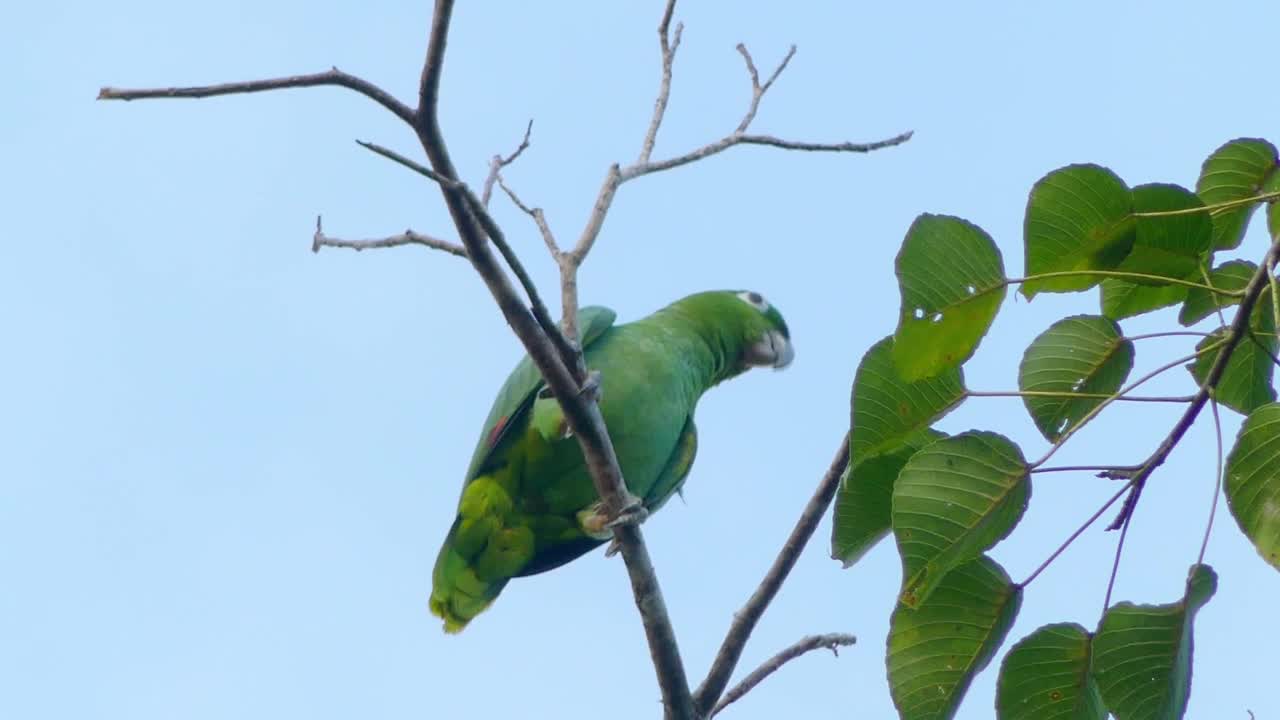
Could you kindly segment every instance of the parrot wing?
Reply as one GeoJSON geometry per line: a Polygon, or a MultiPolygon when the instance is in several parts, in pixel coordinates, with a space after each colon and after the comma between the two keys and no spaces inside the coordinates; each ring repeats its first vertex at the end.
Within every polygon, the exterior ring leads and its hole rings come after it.
{"type": "MultiPolygon", "coordinates": [[[[498,393],[486,421],[464,479],[464,487],[479,475],[497,447],[506,436],[508,428],[519,425],[515,420],[531,407],[538,391],[544,386],[544,380],[529,355],[525,355],[512,372],[498,393]]],[[[578,324],[583,351],[587,348],[615,323],[616,313],[610,309],[598,306],[590,306],[579,309],[578,324]]]]}
{"type": "MultiPolygon", "coordinates": [[[[648,495],[643,498],[644,507],[651,513],[655,512],[680,488],[691,469],[697,449],[697,435],[693,417],[688,417],[676,444],[662,472],[648,495]]],[[[557,543],[536,554],[516,576],[529,576],[554,569],[581,556],[605,542],[586,535],[566,542],[557,543]]]]}

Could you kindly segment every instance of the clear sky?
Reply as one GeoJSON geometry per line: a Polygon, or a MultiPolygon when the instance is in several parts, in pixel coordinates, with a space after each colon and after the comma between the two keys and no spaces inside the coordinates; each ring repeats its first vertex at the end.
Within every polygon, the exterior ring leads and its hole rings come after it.
{"type": "MultiPolygon", "coordinates": [[[[0,270],[0,578],[0,718],[659,717],[658,693],[621,562],[593,554],[552,573],[516,582],[462,636],[445,636],[426,608],[432,561],[452,519],[459,483],[493,393],[521,352],[481,283],[460,259],[420,249],[309,252],[315,215],[336,235],[371,238],[405,229],[451,234],[436,188],[351,142],[360,137],[414,153],[413,136],[384,110],[345,90],[321,89],[193,102],[94,103],[97,87],[203,83],[318,71],[337,64],[412,100],[425,42],[428,2],[327,5],[295,1],[198,3],[70,1],[14,4],[0,29],[0,62],[11,71],[0,123],[0,195],[6,236],[0,270]]],[[[747,148],[624,186],[582,277],[583,301],[610,305],[630,320],[696,289],[743,286],[761,291],[785,313],[799,354],[787,372],[756,372],[709,393],[699,410],[700,454],[684,496],[644,526],[691,677],[701,679],[730,619],[762,575],[832,456],[848,422],[848,389],[860,354],[895,326],[897,297],[891,262],[912,217],[925,211],[963,215],[993,234],[1012,274],[1022,269],[1021,221],[1029,186],[1048,170],[1076,161],[1106,164],[1132,184],[1161,180],[1193,186],[1201,160],[1224,140],[1247,135],[1280,140],[1280,97],[1271,89],[1280,4],[1256,2],[906,3],[688,3],[671,107],[654,157],[682,152],[732,130],[746,105],[749,84],[733,45],[745,41],[765,69],[796,42],[800,51],[759,112],[756,129],[799,140],[872,140],[914,128],[910,144],[868,156],[826,156],[747,148]]],[[[441,113],[455,161],[473,183],[534,117],[533,146],[507,177],[567,237],[576,237],[608,163],[635,157],[658,80],[657,3],[459,3],[444,79],[441,113]]],[[[724,717],[892,717],[882,657],[900,569],[888,541],[849,571],[828,558],[829,517],[745,652],[744,670],[805,634],[846,630],[861,640],[837,659],[818,653],[791,664],[724,717]]],[[[1275,681],[1280,576],[1259,558],[1223,512],[1207,557],[1222,575],[1219,593],[1199,616],[1190,717],[1280,717],[1275,681]]],[[[1200,542],[1215,467],[1212,424],[1202,421],[1151,482],[1130,535],[1116,598],[1158,603],[1177,599],[1200,542]]],[[[1096,625],[1116,537],[1092,530],[1030,587],[1009,643],[1048,621],[1096,625]]],[[[1020,580],[1114,489],[1089,475],[1037,477],[1027,518],[993,554],[1020,580]]],[[[1057,316],[1098,311],[1094,293],[1009,300],[967,373],[973,389],[1013,389],[1022,348],[1057,316]]],[[[1062,462],[1135,462],[1149,454],[1173,422],[1170,407],[1123,407],[1064,449],[1062,462]]],[[[943,429],[999,429],[1036,455],[1045,447],[1017,400],[984,400],[951,415],[943,429]]],[[[555,272],[528,220],[497,197],[497,215],[538,281],[550,289],[555,272]]],[[[961,717],[991,717],[996,665],[977,679],[961,717]]],[[[1186,353],[1184,343],[1146,341],[1137,349],[1139,370],[1186,353]]],[[[1131,334],[1169,326],[1169,312],[1123,324],[1131,334]]],[[[1187,376],[1173,372],[1151,392],[1188,392],[1187,376]]],[[[1265,240],[1255,230],[1244,249],[1256,260],[1265,240]]],[[[1228,443],[1240,420],[1225,412],[1228,443]]]]}

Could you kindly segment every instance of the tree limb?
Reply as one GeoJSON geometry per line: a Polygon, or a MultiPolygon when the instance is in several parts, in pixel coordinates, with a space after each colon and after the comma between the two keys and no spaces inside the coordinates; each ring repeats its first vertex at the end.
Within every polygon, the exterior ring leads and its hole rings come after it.
{"type": "MultiPolygon", "coordinates": [[[[486,284],[504,316],[563,409],[567,423],[582,447],[584,459],[607,513],[622,520],[613,533],[624,558],[662,692],[667,716],[681,720],[698,718],[653,566],[636,523],[638,502],[627,490],[594,393],[594,377],[586,371],[577,342],[577,272],[598,236],[618,187],[629,179],[687,164],[742,143],[804,151],[865,152],[905,142],[911,133],[872,143],[811,143],[746,133],[764,96],[794,55],[794,47],[763,84],[747,50],[740,46],[752,83],[752,99],[742,120],[730,135],[686,154],[656,162],[650,160],[669,101],[673,61],[683,33],[679,22],[671,33],[676,0],[667,0],[658,30],[662,59],[662,80],[637,161],[624,169],[615,163],[608,170],[581,236],[571,250],[560,251],[540,210],[528,208],[503,184],[517,206],[533,216],[560,269],[563,318],[558,328],[487,208],[494,184],[502,184],[501,171],[527,149],[531,125],[519,146],[508,157],[494,156],[479,198],[459,177],[440,130],[437,103],[454,0],[435,0],[418,93],[418,107],[414,110],[370,82],[334,69],[323,73],[208,86],[134,90],[102,87],[99,99],[194,98],[324,85],[345,87],[372,99],[412,127],[430,163],[429,167],[376,144],[361,142],[362,146],[433,180],[439,187],[462,245],[410,231],[378,240],[342,240],[325,236],[318,225],[312,247],[368,248],[420,244],[467,258],[486,284]],[[522,285],[530,306],[522,301],[486,241],[491,241],[522,285]]],[[[770,571],[733,624],[699,696],[698,709],[705,715],[723,692],[749,634],[792,567],[835,493],[840,471],[849,456],[847,435],[835,465],[811,500],[770,571]]]]}
{"type": "Polygon", "coordinates": [[[506,157],[496,154],[491,159],[489,172],[482,187],[481,204],[487,208],[491,197],[494,184],[501,181],[501,170],[510,165],[529,147],[533,122],[531,118],[528,123],[522,140],[515,150],[506,157]]]}
{"type": "Polygon", "coordinates": [[[403,121],[412,125],[414,121],[414,111],[383,89],[366,80],[343,72],[334,67],[328,71],[312,74],[204,86],[176,87],[152,89],[122,89],[102,86],[96,98],[100,100],[125,100],[175,98],[201,98],[232,94],[245,94],[283,89],[322,86],[335,86],[347,88],[363,95],[389,110],[403,121]]]}
{"type": "Polygon", "coordinates": [[[833,460],[772,565],[745,605],[737,612],[706,678],[694,695],[697,712],[704,717],[711,713],[728,684],[730,677],[755,626],[779,590],[836,494],[844,470],[849,460],[849,437],[847,433],[833,460]]]}
{"type": "MultiPolygon", "coordinates": [[[[524,345],[564,411],[568,424],[582,447],[584,459],[603,504],[612,517],[622,517],[638,504],[626,489],[600,409],[594,398],[582,393],[586,377],[575,378],[568,366],[570,359],[559,355],[545,332],[522,305],[488,249],[478,218],[487,215],[478,198],[468,203],[466,193],[442,186],[441,191],[474,267],[484,279],[507,320],[524,345]]],[[[635,602],[642,619],[668,718],[691,720],[695,717],[683,664],[654,569],[638,526],[623,524],[613,528],[632,584],[635,602]]],[[[414,127],[434,170],[449,179],[458,179],[437,120],[438,89],[454,0],[436,0],[422,75],[419,106],[414,127]]],[[[565,318],[576,318],[576,306],[564,308],[565,318]]],[[[571,343],[577,336],[566,332],[571,343]]]]}
{"type": "Polygon", "coordinates": [[[742,697],[784,664],[814,650],[826,648],[838,657],[838,648],[842,646],[850,646],[856,643],[856,637],[850,634],[838,633],[808,636],[781,651],[750,673],[738,684],[726,692],[723,698],[706,717],[713,717],[729,705],[742,697]]]}
{"type": "Polygon", "coordinates": [[[785,69],[796,52],[794,45],[764,83],[759,81],[759,73],[746,46],[740,43],[737,48],[744,58],[752,86],[752,97],[747,110],[735,130],[724,137],[699,148],[668,159],[654,162],[651,156],[668,105],[671,86],[671,69],[684,27],[678,23],[673,39],[669,31],[676,0],[668,0],[664,14],[658,30],[662,63],[662,77],[653,112],[636,162],[624,168],[614,163],[607,171],[591,213],[577,242],[564,261],[569,264],[579,264],[596,241],[614,197],[621,184],[644,175],[671,169],[709,157],[737,145],[759,145],[788,150],[820,152],[847,152],[864,153],[901,144],[912,138],[912,130],[886,139],[867,143],[840,142],[822,143],[787,140],[770,135],[747,134],[764,96],[785,69]]]}
{"type": "Polygon", "coordinates": [[[1272,244],[1259,267],[1246,286],[1235,316],[1215,359],[1200,388],[1183,414],[1166,437],[1134,476],[1132,488],[1116,518],[1106,529],[1113,530],[1127,526],[1148,477],[1163,463],[1194,422],[1222,378],[1233,351],[1246,333],[1251,334],[1250,321],[1252,310],[1268,283],[1267,269],[1280,255],[1280,238],[1272,244]]]}
{"type": "Polygon", "coordinates": [[[422,234],[409,229],[400,234],[383,238],[359,240],[350,240],[334,238],[325,235],[322,230],[321,217],[317,216],[315,232],[313,236],[312,251],[318,253],[321,247],[345,248],[360,251],[368,249],[381,249],[415,244],[442,251],[460,257],[467,258],[466,249],[457,244],[431,236],[422,234]]]}

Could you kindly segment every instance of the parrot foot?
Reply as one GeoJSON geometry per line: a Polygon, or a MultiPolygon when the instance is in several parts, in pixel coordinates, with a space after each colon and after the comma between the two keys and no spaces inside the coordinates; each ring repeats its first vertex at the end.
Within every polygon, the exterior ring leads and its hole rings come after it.
{"type": "Polygon", "coordinates": [[[613,538],[613,529],[622,525],[642,523],[648,516],[649,512],[640,498],[628,495],[627,502],[621,512],[612,517],[608,515],[602,503],[598,502],[594,503],[588,508],[579,512],[577,518],[580,527],[585,534],[596,539],[603,540],[613,538]]]}
{"type": "Polygon", "coordinates": [[[639,498],[631,497],[627,506],[615,517],[607,522],[604,527],[611,530],[622,525],[637,525],[643,522],[648,517],[649,513],[639,498]]]}
{"type": "Polygon", "coordinates": [[[615,537],[615,539],[611,541],[607,548],[605,552],[605,557],[612,557],[616,555],[620,552],[620,546],[615,537]]]}
{"type": "Polygon", "coordinates": [[[601,373],[597,370],[590,370],[579,391],[579,395],[589,401],[593,401],[598,402],[601,397],[601,373]]]}

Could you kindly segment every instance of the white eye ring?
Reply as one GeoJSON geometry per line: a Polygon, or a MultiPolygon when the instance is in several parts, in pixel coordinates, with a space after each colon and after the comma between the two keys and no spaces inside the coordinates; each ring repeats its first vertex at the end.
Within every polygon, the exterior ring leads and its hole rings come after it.
{"type": "Polygon", "coordinates": [[[752,291],[742,291],[737,294],[737,297],[754,308],[761,312],[767,312],[770,307],[769,303],[763,296],[756,292],[752,291]]]}

